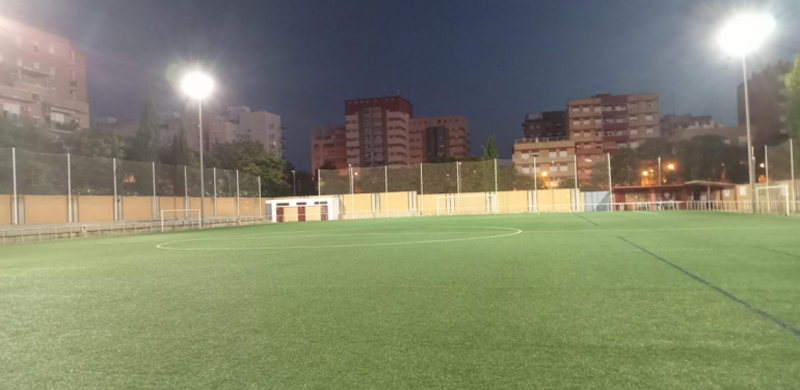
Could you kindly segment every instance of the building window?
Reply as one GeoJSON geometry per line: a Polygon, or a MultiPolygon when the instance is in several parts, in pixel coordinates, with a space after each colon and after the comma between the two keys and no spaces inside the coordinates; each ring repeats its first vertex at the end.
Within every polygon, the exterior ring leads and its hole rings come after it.
{"type": "Polygon", "coordinates": [[[586,106],[582,107],[582,112],[587,113],[591,112],[590,111],[590,107],[589,106],[586,106]]]}
{"type": "Polygon", "coordinates": [[[638,122],[638,118],[634,116],[633,116],[629,118],[629,122],[632,123],[636,123],[638,122]]]}
{"type": "Polygon", "coordinates": [[[563,150],[565,151],[559,151],[559,157],[566,157],[567,155],[567,151],[563,150]]]}
{"type": "Polygon", "coordinates": [[[650,122],[653,121],[653,116],[651,115],[646,115],[646,118],[645,116],[646,121],[650,122]]]}
{"type": "Polygon", "coordinates": [[[591,124],[591,120],[590,119],[586,119],[584,120],[583,121],[583,125],[589,125],[591,124]]]}
{"type": "Polygon", "coordinates": [[[522,173],[525,174],[530,174],[530,169],[529,167],[525,167],[523,168],[522,169],[522,173]]]}
{"type": "Polygon", "coordinates": [[[560,171],[564,172],[568,170],[568,166],[566,165],[561,165],[559,168],[560,171]]]}
{"type": "Polygon", "coordinates": [[[557,156],[557,152],[555,151],[550,151],[549,153],[549,157],[555,157],[557,156]]]}
{"type": "Polygon", "coordinates": [[[648,127],[647,129],[646,127],[646,133],[649,134],[653,133],[653,128],[648,127]]]}
{"type": "Polygon", "coordinates": [[[638,134],[638,130],[634,129],[631,129],[630,132],[631,135],[636,135],[638,134]]]}
{"type": "Polygon", "coordinates": [[[594,109],[594,113],[597,114],[601,113],[602,111],[602,107],[598,106],[595,106],[594,109]]]}
{"type": "Polygon", "coordinates": [[[598,118],[596,119],[595,120],[595,124],[599,124],[598,125],[602,123],[602,120],[598,118]]]}
{"type": "Polygon", "coordinates": [[[552,172],[556,172],[558,167],[554,165],[550,165],[552,166],[549,166],[549,171],[552,172]]]}
{"type": "Polygon", "coordinates": [[[574,107],[572,110],[572,114],[579,114],[580,111],[578,107],[574,107]]]}
{"type": "Polygon", "coordinates": [[[597,146],[596,144],[596,149],[602,149],[602,145],[598,144],[597,146]]]}
{"type": "Polygon", "coordinates": [[[634,142],[636,141],[632,142],[631,143],[631,148],[636,149],[634,148],[638,148],[639,145],[638,142],[634,142]]]}
{"type": "Polygon", "coordinates": [[[647,102],[646,104],[646,108],[648,109],[652,109],[654,107],[654,103],[652,102],[647,102]]]}
{"type": "Polygon", "coordinates": [[[521,156],[522,160],[528,160],[530,156],[530,154],[528,153],[523,153],[521,156]]]}
{"type": "Polygon", "coordinates": [[[581,121],[579,120],[573,120],[573,125],[575,126],[579,126],[581,123],[581,121]]]}

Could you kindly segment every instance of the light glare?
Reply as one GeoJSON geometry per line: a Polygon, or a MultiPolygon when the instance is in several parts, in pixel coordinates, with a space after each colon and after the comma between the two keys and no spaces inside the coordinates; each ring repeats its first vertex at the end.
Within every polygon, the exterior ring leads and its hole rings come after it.
{"type": "Polygon", "coordinates": [[[773,17],[768,14],[742,14],[736,16],[725,24],[718,37],[719,43],[724,50],[730,54],[738,56],[744,56],[756,50],[775,29],[776,23],[773,17]]]}
{"type": "Polygon", "coordinates": [[[193,72],[184,77],[181,83],[181,89],[190,97],[201,100],[204,99],[210,95],[214,86],[214,81],[206,74],[198,72],[193,72]]]}

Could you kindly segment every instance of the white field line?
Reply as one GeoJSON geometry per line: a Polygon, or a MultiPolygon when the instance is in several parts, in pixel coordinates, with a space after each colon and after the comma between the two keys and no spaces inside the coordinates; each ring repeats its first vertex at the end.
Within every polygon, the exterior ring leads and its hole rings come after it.
{"type": "MultiPolygon", "coordinates": [[[[170,247],[167,245],[178,243],[196,241],[209,241],[209,239],[196,239],[172,241],[163,243],[156,245],[157,249],[184,251],[229,251],[252,250],[287,249],[339,248],[365,247],[384,246],[419,244],[434,243],[455,242],[507,237],[522,233],[523,231],[515,228],[493,227],[475,227],[475,229],[494,229],[512,231],[509,233],[495,235],[476,237],[467,237],[448,239],[407,241],[382,243],[356,244],[345,244],[325,245],[281,246],[251,247],[244,248],[240,247],[232,248],[178,248],[170,247]]],[[[312,237],[316,237],[376,235],[396,235],[400,233],[364,233],[362,234],[355,234],[297,235],[286,236],[266,235],[262,234],[258,235],[266,238],[295,237],[301,238],[312,237]]],[[[407,234],[430,234],[434,233],[457,234],[463,234],[469,232],[421,232],[417,233],[404,233],[407,234]]]]}

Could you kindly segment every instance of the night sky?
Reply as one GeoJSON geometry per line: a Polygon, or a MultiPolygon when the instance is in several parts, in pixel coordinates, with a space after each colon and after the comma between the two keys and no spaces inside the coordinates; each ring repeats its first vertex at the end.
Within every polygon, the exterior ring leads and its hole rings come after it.
{"type": "Polygon", "coordinates": [[[127,121],[137,119],[144,94],[151,89],[162,110],[180,109],[186,102],[174,87],[176,76],[188,65],[201,63],[213,73],[221,86],[214,98],[222,105],[244,105],[281,114],[286,133],[286,159],[306,170],[310,164],[310,126],[344,122],[343,100],[400,93],[414,104],[416,116],[463,114],[471,123],[473,152],[478,155],[489,134],[496,134],[501,157],[510,158],[513,141],[522,136],[523,115],[539,111],[565,109],[567,99],[602,93],[660,93],[662,113],[710,114],[726,125],[736,125],[736,87],[741,81],[741,63],[722,54],[713,40],[722,20],[740,4],[756,4],[776,15],[778,31],[759,53],[749,59],[750,69],[761,70],[769,61],[790,60],[800,49],[800,4],[797,0],[754,1],[650,0],[455,1],[255,0],[245,1],[153,0],[0,0],[5,15],[69,38],[87,53],[88,60],[90,109],[93,117],[112,116],[127,121]]]}

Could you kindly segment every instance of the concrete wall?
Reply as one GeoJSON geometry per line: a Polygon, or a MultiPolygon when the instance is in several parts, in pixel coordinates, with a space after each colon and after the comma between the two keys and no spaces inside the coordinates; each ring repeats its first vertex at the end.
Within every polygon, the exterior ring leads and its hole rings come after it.
{"type": "Polygon", "coordinates": [[[114,208],[114,203],[113,196],[77,196],[78,218],[78,222],[96,222],[113,221],[114,215],[113,206],[114,208]]]}
{"type": "Polygon", "coordinates": [[[321,219],[321,207],[319,206],[307,206],[306,209],[306,221],[320,221],[321,219]]]}
{"type": "Polygon", "coordinates": [[[24,218],[25,224],[68,223],[68,196],[48,196],[26,195],[21,197],[24,204],[24,218]]]}
{"type": "Polygon", "coordinates": [[[236,215],[236,208],[235,206],[236,202],[236,198],[217,198],[217,216],[231,216],[236,215]]]}
{"type": "MultiPolygon", "coordinates": [[[[206,216],[211,216],[212,212],[213,198],[207,197],[205,199],[205,207],[204,211],[206,216]]],[[[194,209],[199,210],[201,209],[201,197],[190,197],[190,209],[194,209]]]]}
{"type": "Polygon", "coordinates": [[[10,225],[12,222],[12,216],[13,218],[11,203],[11,195],[0,195],[0,225],[10,225]]]}
{"type": "Polygon", "coordinates": [[[356,194],[352,195],[346,194],[348,195],[343,195],[343,200],[342,204],[343,210],[341,211],[347,213],[354,212],[359,213],[372,212],[372,194],[356,194]]]}
{"type": "Polygon", "coordinates": [[[137,220],[152,219],[152,197],[140,197],[122,196],[122,218],[126,220],[137,220]]]}
{"type": "MultiPolygon", "coordinates": [[[[437,215],[437,197],[441,195],[438,194],[428,194],[424,195],[417,195],[417,206],[422,215],[437,215]]],[[[440,207],[443,207],[445,201],[441,201],[440,207]]]]}
{"type": "Polygon", "coordinates": [[[502,191],[497,193],[497,202],[498,212],[503,213],[517,213],[529,211],[528,198],[529,195],[527,191],[502,191]]]}
{"type": "Polygon", "coordinates": [[[391,211],[394,212],[406,212],[409,210],[408,197],[409,197],[408,192],[390,192],[389,194],[383,193],[377,194],[379,195],[380,211],[383,212],[391,211]]]}

